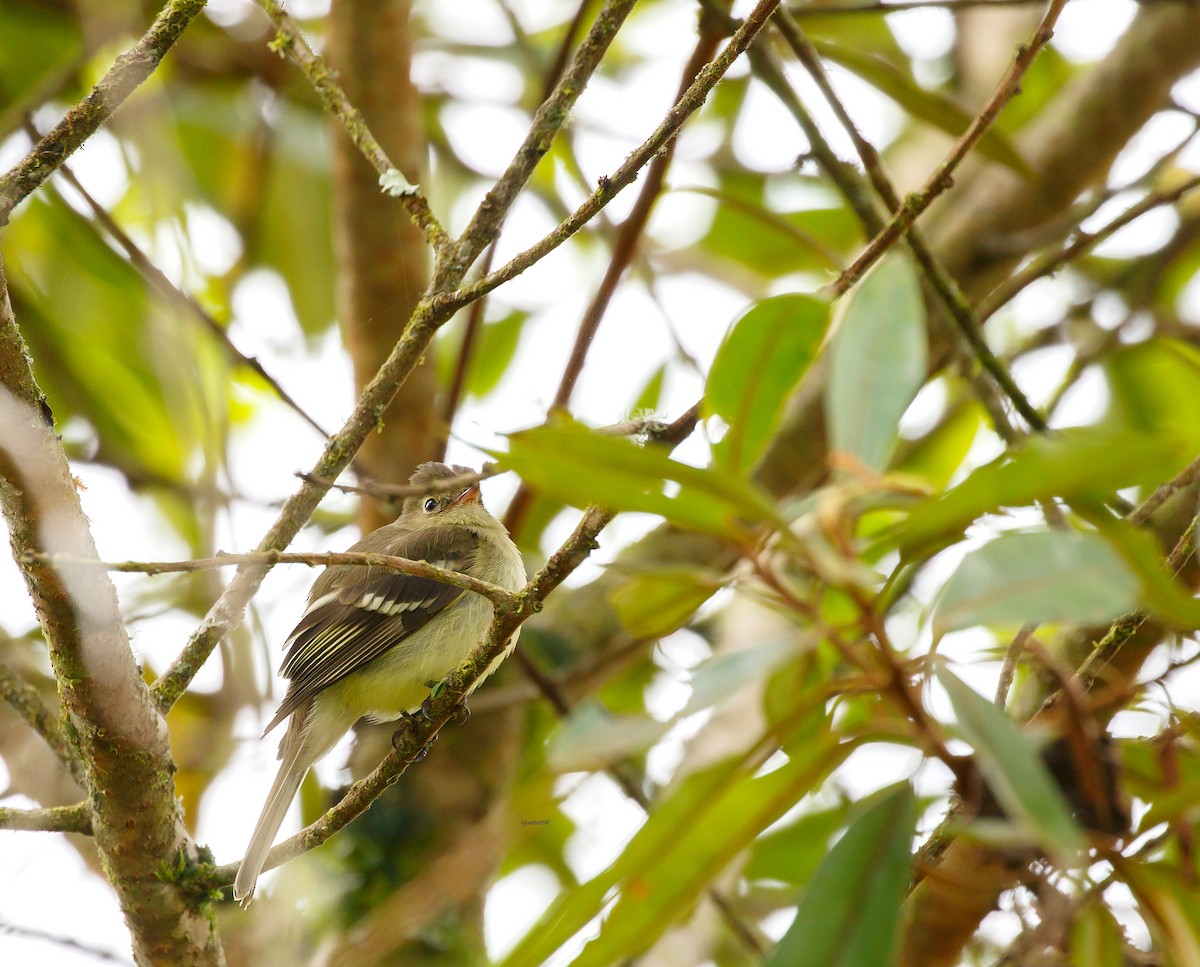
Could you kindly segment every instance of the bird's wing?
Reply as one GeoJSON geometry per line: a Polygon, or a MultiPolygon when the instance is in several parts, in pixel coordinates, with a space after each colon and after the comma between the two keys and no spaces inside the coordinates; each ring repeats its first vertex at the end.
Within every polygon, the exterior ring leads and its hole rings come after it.
{"type": "MultiPolygon", "coordinates": [[[[437,581],[380,568],[345,565],[329,568],[315,584],[309,606],[289,638],[280,674],[290,680],[288,691],[267,732],[321,690],[342,679],[406,639],[467,592],[437,581]]],[[[386,553],[415,560],[422,560],[447,569],[465,571],[474,563],[481,539],[472,531],[461,527],[440,527],[415,531],[387,548],[386,553]]],[[[369,544],[367,539],[351,549],[384,553],[383,549],[369,544]]]]}

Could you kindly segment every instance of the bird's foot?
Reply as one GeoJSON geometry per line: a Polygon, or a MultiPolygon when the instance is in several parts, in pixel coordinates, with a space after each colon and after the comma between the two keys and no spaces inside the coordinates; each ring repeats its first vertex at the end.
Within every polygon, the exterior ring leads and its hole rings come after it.
{"type": "MultiPolygon", "coordinates": [[[[411,745],[418,735],[420,727],[415,714],[405,711],[398,720],[400,724],[391,737],[391,743],[394,750],[400,751],[402,747],[411,745]]],[[[406,757],[406,761],[412,764],[422,761],[428,753],[437,737],[436,732],[425,744],[414,753],[406,757]]],[[[423,706],[420,712],[427,721],[428,717],[423,706]]]]}
{"type": "MultiPolygon", "coordinates": [[[[428,721],[432,719],[430,712],[431,703],[439,697],[445,689],[446,685],[445,680],[438,682],[427,682],[426,684],[431,690],[430,694],[424,701],[419,710],[420,714],[428,721]]],[[[446,721],[456,725],[462,725],[470,719],[471,715],[465,699],[460,701],[446,721]]]]}

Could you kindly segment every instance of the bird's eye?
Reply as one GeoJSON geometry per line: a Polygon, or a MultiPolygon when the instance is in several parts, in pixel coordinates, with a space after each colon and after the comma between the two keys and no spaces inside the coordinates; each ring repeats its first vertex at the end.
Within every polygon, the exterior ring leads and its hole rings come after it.
{"type": "Polygon", "coordinates": [[[436,499],[431,496],[424,501],[423,507],[426,513],[432,513],[438,506],[436,499]]]}

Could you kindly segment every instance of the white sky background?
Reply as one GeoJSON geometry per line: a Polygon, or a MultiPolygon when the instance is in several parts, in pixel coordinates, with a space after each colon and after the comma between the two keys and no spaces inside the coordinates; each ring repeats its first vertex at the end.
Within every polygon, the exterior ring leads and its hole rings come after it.
{"type": "MultiPolygon", "coordinates": [[[[0,832],[0,922],[76,940],[109,956],[0,931],[0,963],[69,967],[130,961],[128,938],[113,894],[57,835],[0,832]],[[50,911],[77,910],[67,923],[50,911]]],[[[618,421],[658,360],[672,354],[671,331],[705,365],[746,298],[715,280],[693,276],[664,282],[652,295],[637,281],[621,286],[604,321],[575,396],[575,413],[593,425],[618,421]]],[[[567,245],[503,290],[505,301],[534,311],[514,367],[485,405],[468,401],[459,417],[449,459],[478,466],[484,456],[469,444],[502,445],[503,433],[542,422],[574,336],[574,323],[604,268],[607,253],[567,245]]],[[[654,57],[636,79],[636,93],[603,80],[590,87],[574,115],[583,167],[590,179],[611,171],[654,128],[668,104],[694,38],[695,4],[682,0],[673,8],[634,20],[622,41],[654,57]]],[[[308,355],[281,283],[268,273],[254,273],[238,287],[232,336],[240,349],[256,357],[324,426],[339,427],[353,404],[350,367],[334,334],[308,355]]],[[[277,514],[270,504],[295,490],[294,471],[313,466],[323,442],[280,406],[267,408],[252,427],[236,436],[230,460],[236,486],[244,495],[217,546],[230,551],[250,549],[277,514]]],[[[414,68],[421,85],[445,85],[464,100],[447,132],[458,151],[496,174],[525,131],[526,119],[511,106],[520,88],[493,65],[448,63],[443,54],[418,54],[414,68]]],[[[275,740],[258,741],[263,721],[247,717],[235,726],[241,747],[205,800],[198,836],[223,863],[239,857],[275,768],[275,740]]],[[[170,559],[184,555],[148,502],[130,496],[116,473],[85,465],[77,470],[87,488],[82,495],[103,558],[170,559]]],[[[617,853],[641,822],[641,814],[604,777],[563,776],[564,810],[582,825],[568,858],[583,876],[599,872],[617,853]]],[[[738,125],[733,147],[742,162],[757,169],[786,171],[806,145],[769,94],[759,88],[738,125]]],[[[512,945],[558,889],[547,870],[525,868],[499,881],[488,900],[486,929],[489,948],[497,955],[512,945]]],[[[1106,53],[1137,9],[1131,0],[1075,0],[1061,17],[1054,43],[1071,59],[1090,62],[1106,53]]],[[[511,40],[505,20],[492,0],[417,1],[441,32],[469,41],[501,45],[511,40]]],[[[272,648],[270,673],[313,575],[306,569],[276,568],[254,602],[272,648]]],[[[858,795],[912,774],[916,759],[907,751],[878,746],[857,753],[837,775],[843,786],[858,795]]],[[[656,211],[650,234],[664,246],[684,246],[701,235],[712,207],[697,195],[666,195],[656,211]]],[[[952,19],[941,10],[890,15],[889,21],[909,55],[927,60],[944,54],[953,40],[952,19]]],[[[888,100],[837,71],[834,76],[867,137],[881,145],[898,130],[902,118],[888,100]]],[[[125,177],[112,139],[102,133],[72,162],[78,174],[103,203],[118,199],[125,177]]],[[[133,645],[158,668],[166,666],[194,628],[191,620],[168,615],[138,624],[133,645]]],[[[1055,319],[1070,279],[1041,282],[1018,300],[1011,325],[1043,325],[1055,319]]],[[[1118,161],[1115,184],[1134,177],[1179,136],[1166,114],[1118,161]]],[[[19,634],[35,619],[13,562],[0,559],[0,626],[19,634]]],[[[684,131],[671,181],[677,185],[710,185],[712,177],[696,159],[711,145],[712,132],[701,124],[684,131]]],[[[704,656],[683,638],[672,651],[679,661],[649,699],[656,714],[670,715],[687,693],[685,668],[704,656]]],[[[189,220],[196,248],[216,269],[230,254],[230,229],[212,213],[195,212],[189,220]]],[[[1170,230],[1169,214],[1143,218],[1104,245],[1114,255],[1149,250],[1170,230]]],[[[502,260],[553,226],[535,204],[521,204],[505,226],[502,260]]],[[[702,378],[678,366],[668,377],[662,412],[673,418],[700,395],[702,378]]],[[[529,31],[560,21],[575,3],[522,0],[511,4],[529,31]]],[[[604,535],[599,564],[655,522],[633,516],[620,518],[604,535]]],[[[942,651],[974,658],[991,639],[969,631],[945,640],[942,651]]],[[[1103,403],[1095,383],[1075,394],[1068,420],[1081,423],[1103,403]]],[[[516,483],[504,478],[484,483],[485,497],[492,508],[503,507],[516,483]]],[[[225,24],[250,5],[242,0],[213,0],[208,15],[225,24]]],[[[154,249],[161,267],[178,275],[180,258],[166,234],[154,249]]],[[[964,664],[960,669],[978,688],[991,689],[994,667],[964,664]]],[[[22,137],[0,147],[0,165],[6,168],[28,148],[22,137]]],[[[337,778],[344,757],[337,750],[319,767],[325,780],[337,778]]],[[[679,451],[681,458],[703,463],[706,448],[698,437],[679,451]]],[[[667,765],[678,757],[680,739],[669,738],[655,760],[667,765]]],[[[1200,106],[1200,82],[1179,87],[1179,100],[1200,106]]],[[[621,195],[609,210],[615,220],[631,205],[637,187],[621,195]]],[[[1200,293],[1194,285],[1182,311],[1200,319],[1200,293]]],[[[220,673],[213,661],[195,687],[215,688],[220,673]]],[[[320,13],[320,0],[291,3],[297,16],[320,13]]],[[[936,390],[915,403],[908,420],[919,423],[936,390]]],[[[574,522],[564,517],[550,532],[550,541],[561,539],[574,522]]],[[[295,543],[295,549],[324,549],[307,531],[295,543]]],[[[1017,372],[1027,387],[1036,387],[1046,372],[1017,372]]],[[[1128,732],[1150,731],[1155,721],[1125,721],[1128,732]]],[[[469,210],[448,212],[451,229],[461,228],[469,210]]],[[[837,149],[851,156],[832,124],[825,126],[837,149]]],[[[119,588],[147,579],[117,575],[119,588]]],[[[295,808],[283,835],[299,827],[295,808]]],[[[1055,373],[1060,362],[1048,357],[1043,364],[1055,373]]],[[[355,538],[348,530],[338,548],[355,538]]]]}

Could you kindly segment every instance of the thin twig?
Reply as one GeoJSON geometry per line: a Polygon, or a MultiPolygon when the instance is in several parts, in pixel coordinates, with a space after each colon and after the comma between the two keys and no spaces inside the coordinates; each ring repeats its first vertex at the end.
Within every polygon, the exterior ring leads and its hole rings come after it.
{"type": "Polygon", "coordinates": [[[440,255],[449,244],[449,238],[417,186],[408,184],[371,132],[360,111],[351,104],[324,60],[311,49],[298,26],[278,0],[258,0],[259,4],[276,28],[277,34],[271,45],[273,50],[287,54],[310,82],[326,110],[341,123],[351,140],[379,175],[382,190],[400,199],[413,221],[421,230],[434,253],[440,255]],[[402,189],[392,189],[393,182],[407,185],[402,189]]]}
{"type": "Polygon", "coordinates": [[[1095,232],[1077,232],[1073,240],[1059,249],[1036,258],[1007,278],[980,301],[975,310],[975,316],[979,324],[983,322],[1035,281],[1053,273],[1066,264],[1089,252],[1096,246],[1130,223],[1153,209],[1179,201],[1183,196],[1200,187],[1200,175],[1188,179],[1173,189],[1148,195],[1095,232]]]}
{"type": "Polygon", "coordinates": [[[154,575],[166,573],[187,573],[240,564],[301,564],[309,566],[349,566],[378,567],[432,580],[482,595],[495,604],[510,603],[515,596],[501,587],[457,571],[438,567],[421,560],[414,560],[392,555],[363,552],[270,552],[220,553],[212,557],[177,561],[145,562],[141,561],[103,562],[65,559],[62,555],[38,555],[51,565],[76,564],[91,564],[115,572],[154,575]]]}
{"type": "Polygon", "coordinates": [[[1014,678],[1017,665],[1025,651],[1027,644],[1038,626],[1033,623],[1027,623],[1020,628],[1010,644],[1005,657],[998,679],[994,700],[995,706],[1002,710],[1006,707],[1008,695],[1014,678]]]}
{"type": "Polygon", "coordinates": [[[1147,523],[1153,514],[1175,495],[1200,480],[1200,457],[1199,456],[1171,480],[1161,485],[1140,504],[1128,517],[1130,522],[1139,526],[1147,523]]]}
{"type": "Polygon", "coordinates": [[[471,302],[520,274],[568,240],[594,217],[623,189],[633,182],[656,152],[677,135],[684,122],[702,106],[708,94],[762,28],[780,0],[761,0],[719,55],[703,69],[685,95],[674,104],[658,127],[610,176],[601,178],[596,189],[588,199],[548,235],[498,269],[471,283],[435,297],[435,304],[454,310],[471,302]]]}
{"type": "Polygon", "coordinates": [[[205,6],[205,0],[169,0],[142,38],[129,50],[119,56],[103,77],[84,98],[71,107],[64,116],[32,149],[22,160],[0,178],[0,227],[6,225],[14,207],[37,188],[76,150],[103,125],[134,91],[148,78],[171,47],[205,6]]]}
{"type": "Polygon", "coordinates": [[[953,173],[990,127],[1004,106],[1019,92],[1021,79],[1032,65],[1038,54],[1051,38],[1054,25],[1068,0],[1052,0],[1028,44],[1019,46],[1013,62],[984,107],[956,142],[944,161],[937,168],[920,191],[906,197],[904,203],[880,233],[876,235],[857,259],[827,287],[836,297],[844,294],[895,242],[938,197],[951,187],[953,173]]]}
{"type": "MultiPolygon", "coordinates": [[[[73,937],[60,935],[21,925],[4,922],[0,922],[0,933],[44,942],[70,950],[90,960],[97,960],[120,964],[133,964],[130,959],[98,946],[81,942],[73,937]]],[[[40,961],[46,963],[49,959],[40,961]]]]}
{"type": "Polygon", "coordinates": [[[60,716],[43,702],[37,689],[6,664],[0,663],[0,695],[44,741],[74,780],[83,788],[85,782],[84,769],[76,751],[61,729],[60,716]]]}
{"type": "MultiPolygon", "coordinates": [[[[125,253],[130,263],[159,294],[197,320],[208,330],[232,361],[248,368],[263,380],[280,399],[324,438],[330,435],[283,387],[262,365],[257,358],[244,353],[234,345],[227,330],[194,298],[181,290],[163,273],[120,226],[106,209],[88,192],[68,165],[64,163],[58,172],[81,197],[93,213],[96,222],[84,222],[94,228],[97,223],[125,253]]],[[[36,134],[31,122],[27,120],[26,129],[36,134]]]]}

